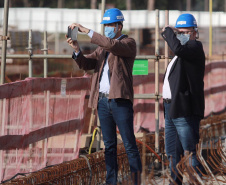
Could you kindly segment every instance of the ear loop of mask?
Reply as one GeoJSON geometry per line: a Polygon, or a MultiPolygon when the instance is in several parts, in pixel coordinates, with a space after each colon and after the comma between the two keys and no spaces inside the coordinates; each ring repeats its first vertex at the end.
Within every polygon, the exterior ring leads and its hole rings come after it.
{"type": "Polygon", "coordinates": [[[194,28],[194,29],[196,32],[196,39],[200,38],[199,37],[199,35],[198,28],[194,28]]]}
{"type": "Polygon", "coordinates": [[[118,23],[116,23],[116,35],[118,31],[118,23]]]}

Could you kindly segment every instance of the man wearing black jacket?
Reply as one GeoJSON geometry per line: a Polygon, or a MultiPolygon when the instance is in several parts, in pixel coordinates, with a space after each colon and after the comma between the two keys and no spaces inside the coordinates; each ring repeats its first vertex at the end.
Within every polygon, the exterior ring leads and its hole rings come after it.
{"type": "Polygon", "coordinates": [[[163,28],[162,36],[169,46],[175,55],[168,66],[165,74],[163,88],[163,95],[165,123],[165,147],[167,156],[170,162],[170,167],[172,179],[178,184],[182,184],[181,180],[182,178],[178,173],[176,166],[183,155],[192,152],[192,165],[196,170],[196,167],[202,168],[196,157],[196,145],[199,140],[199,129],[200,121],[204,115],[204,82],[203,82],[205,66],[205,56],[201,42],[196,40],[198,36],[198,30],[196,21],[193,15],[189,14],[181,14],[177,19],[175,28],[168,26],[163,28]]]}

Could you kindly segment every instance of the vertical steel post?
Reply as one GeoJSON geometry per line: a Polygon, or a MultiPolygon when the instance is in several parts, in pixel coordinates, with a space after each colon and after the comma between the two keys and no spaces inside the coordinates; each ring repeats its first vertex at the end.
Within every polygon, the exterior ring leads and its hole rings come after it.
{"type": "Polygon", "coordinates": [[[55,38],[55,54],[59,54],[60,49],[59,47],[60,43],[59,45],[60,41],[58,27],[58,23],[56,23],[56,27],[55,38]]]}
{"type": "MultiPolygon", "coordinates": [[[[49,105],[50,93],[48,90],[47,92],[45,91],[46,104],[46,111],[45,109],[46,117],[46,126],[48,126],[48,124],[49,118],[48,120],[49,114],[49,105]]],[[[44,53],[44,55],[47,55],[48,53],[47,35],[47,31],[44,31],[44,41],[43,39],[44,48],[42,49],[44,53]]],[[[44,141],[44,159],[45,163],[44,163],[45,165],[47,161],[47,157],[48,143],[48,139],[47,137],[44,141]]],[[[44,78],[47,78],[48,70],[48,62],[47,58],[44,58],[44,78]]]]}
{"type": "Polygon", "coordinates": [[[212,0],[209,0],[209,13],[210,19],[209,22],[210,20],[209,33],[209,57],[212,57],[212,0]]]}
{"type": "Polygon", "coordinates": [[[205,0],[204,3],[204,11],[208,11],[208,1],[210,0],[205,0]]]}
{"type": "MultiPolygon", "coordinates": [[[[99,151],[100,150],[101,136],[101,128],[100,130],[99,128],[97,136],[97,140],[96,151],[99,151]]],[[[105,0],[102,0],[101,9],[101,21],[103,17],[103,16],[105,12],[105,4],[106,4],[105,0]]],[[[101,24],[101,34],[104,35],[104,26],[105,25],[101,24]]],[[[100,128],[100,124],[99,117],[97,121],[97,126],[100,128]]],[[[93,109],[92,113],[96,112],[94,110],[93,109]]]]}
{"type": "MultiPolygon", "coordinates": [[[[166,41],[165,44],[165,67],[164,65],[166,71],[169,61],[169,47],[166,41]]],[[[165,26],[169,25],[169,10],[166,10],[165,13],[165,26]]],[[[164,163],[162,162],[162,170],[163,176],[165,176],[164,163]]],[[[162,160],[163,162],[164,161],[164,157],[162,155],[162,160]]],[[[164,131],[164,139],[165,137],[165,129],[164,131]]]]}
{"type": "Polygon", "coordinates": [[[138,28],[135,29],[135,33],[136,47],[137,55],[140,55],[140,29],[138,28]]]}
{"type": "Polygon", "coordinates": [[[97,0],[91,0],[91,9],[96,9],[97,5],[97,0]]]}
{"type": "Polygon", "coordinates": [[[155,104],[155,149],[158,154],[159,152],[159,11],[160,10],[156,9],[156,17],[155,34],[155,54],[157,58],[155,60],[155,97],[156,95],[155,104]]]}
{"type": "Polygon", "coordinates": [[[191,0],[186,0],[186,11],[191,11],[191,0]]]}
{"type": "MultiPolygon", "coordinates": [[[[3,105],[3,101],[4,100],[0,99],[0,119],[1,123],[0,124],[0,130],[1,128],[0,132],[2,137],[4,135],[3,128],[4,128],[3,125],[2,119],[3,113],[3,109],[4,109],[3,105]]],[[[4,155],[3,150],[0,150],[0,179],[2,179],[3,169],[4,168],[3,165],[3,161],[4,155]]]]}
{"type": "Polygon", "coordinates": [[[132,5],[131,0],[126,0],[126,10],[131,10],[132,9],[132,5]]]}
{"type": "MultiPolygon", "coordinates": [[[[2,106],[1,117],[2,115],[1,120],[1,136],[4,136],[5,134],[5,130],[6,124],[5,126],[6,122],[5,124],[6,116],[6,98],[2,99],[4,100],[0,99],[2,100],[0,101],[2,106]]],[[[0,178],[2,181],[3,177],[2,177],[3,175],[3,169],[5,168],[4,163],[4,150],[0,150],[0,178]]]]}
{"type": "MultiPolygon", "coordinates": [[[[32,42],[32,31],[30,28],[29,32],[28,45],[28,53],[30,57],[29,58],[29,77],[32,77],[33,76],[32,67],[32,61],[31,57],[33,53],[32,42]]],[[[30,128],[30,132],[32,131],[33,123],[33,118],[32,109],[33,111],[32,102],[32,92],[30,92],[29,101],[29,120],[30,128]]],[[[29,172],[32,172],[32,160],[33,148],[33,144],[29,144],[29,152],[30,156],[29,163],[29,172]]]]}
{"type": "MultiPolygon", "coordinates": [[[[47,35],[47,31],[45,31],[44,34],[44,48],[42,50],[44,51],[44,55],[47,55],[48,54],[48,50],[47,35]]],[[[44,78],[46,78],[48,73],[48,59],[46,58],[44,58],[44,78]]]]}
{"type": "MultiPolygon", "coordinates": [[[[105,0],[102,0],[101,7],[101,22],[103,17],[103,16],[105,12],[105,4],[106,4],[105,0]]],[[[101,24],[101,34],[104,35],[104,26],[105,25],[101,24]]]]}
{"type": "MultiPolygon", "coordinates": [[[[101,128],[100,130],[99,128],[97,135],[97,140],[96,151],[99,151],[100,150],[101,138],[101,128]]],[[[100,128],[100,121],[98,116],[97,122],[97,126],[100,128]]]]}
{"type": "Polygon", "coordinates": [[[142,150],[142,177],[141,181],[142,179],[142,184],[146,185],[145,184],[145,181],[146,175],[145,171],[146,167],[146,144],[145,146],[146,142],[146,134],[147,133],[143,132],[143,136],[142,143],[143,141],[142,150]]]}
{"type": "MultiPolygon", "coordinates": [[[[33,112],[32,99],[32,92],[30,92],[29,101],[29,128],[30,126],[29,131],[32,132],[33,122],[33,114],[32,110],[33,112]]],[[[33,148],[33,144],[29,144],[29,172],[32,172],[32,165],[33,167],[32,162],[33,148]]]]}
{"type": "MultiPolygon", "coordinates": [[[[49,106],[50,102],[50,91],[48,90],[49,91],[45,91],[44,94],[44,98],[46,101],[45,100],[46,104],[46,109],[44,110],[46,115],[46,120],[45,118],[46,123],[45,126],[48,127],[49,121],[49,114],[50,104],[49,106]]],[[[44,151],[43,153],[44,161],[43,165],[46,165],[47,164],[47,160],[48,146],[48,138],[45,138],[44,141],[44,151]]]]}
{"type": "Polygon", "coordinates": [[[93,125],[94,125],[95,115],[95,109],[92,109],[90,120],[89,124],[88,133],[89,134],[91,134],[91,130],[93,125]]]}
{"type": "Polygon", "coordinates": [[[2,48],[1,65],[1,79],[0,84],[4,84],[5,82],[5,74],[6,62],[6,58],[7,44],[7,40],[6,38],[8,30],[8,16],[9,6],[9,2],[10,1],[6,0],[4,2],[4,14],[3,31],[3,35],[2,48]]]}
{"type": "MultiPolygon", "coordinates": [[[[28,46],[27,50],[28,49],[29,56],[30,56],[33,54],[32,41],[32,30],[29,30],[29,35],[28,46]]],[[[31,56],[29,59],[29,77],[32,77],[33,76],[32,67],[32,61],[31,56]]]]}
{"type": "MultiPolygon", "coordinates": [[[[169,60],[169,48],[167,42],[165,42],[165,70],[167,68],[169,60]]],[[[165,12],[165,26],[169,25],[169,12],[167,9],[165,12]]]]}
{"type": "Polygon", "coordinates": [[[224,0],[224,12],[226,12],[226,0],[224,0]]]}

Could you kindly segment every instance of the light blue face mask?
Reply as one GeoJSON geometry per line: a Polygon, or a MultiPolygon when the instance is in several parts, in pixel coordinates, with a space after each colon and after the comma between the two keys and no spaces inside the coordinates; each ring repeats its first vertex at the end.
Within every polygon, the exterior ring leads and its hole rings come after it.
{"type": "Polygon", "coordinates": [[[190,34],[177,34],[177,39],[180,40],[181,45],[185,45],[189,40],[190,38],[190,34]]]}
{"type": "Polygon", "coordinates": [[[115,27],[113,27],[105,26],[105,36],[112,39],[114,38],[118,31],[118,24],[116,24],[116,32],[114,32],[115,27]]]}

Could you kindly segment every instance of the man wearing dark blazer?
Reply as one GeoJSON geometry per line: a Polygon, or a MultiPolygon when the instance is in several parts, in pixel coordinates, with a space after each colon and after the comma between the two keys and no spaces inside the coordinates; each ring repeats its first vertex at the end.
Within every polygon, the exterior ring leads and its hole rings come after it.
{"type": "Polygon", "coordinates": [[[170,162],[170,167],[172,180],[178,184],[182,184],[183,178],[178,173],[176,166],[183,155],[192,152],[192,165],[196,170],[196,167],[202,168],[196,157],[196,145],[199,140],[199,129],[200,121],[204,116],[204,82],[203,82],[205,66],[205,56],[201,42],[196,40],[198,36],[198,30],[196,21],[193,15],[189,14],[181,14],[177,19],[175,28],[168,26],[163,28],[162,36],[172,51],[175,55],[169,64],[166,71],[164,79],[163,88],[164,115],[165,117],[165,147],[167,156],[170,162]]]}

